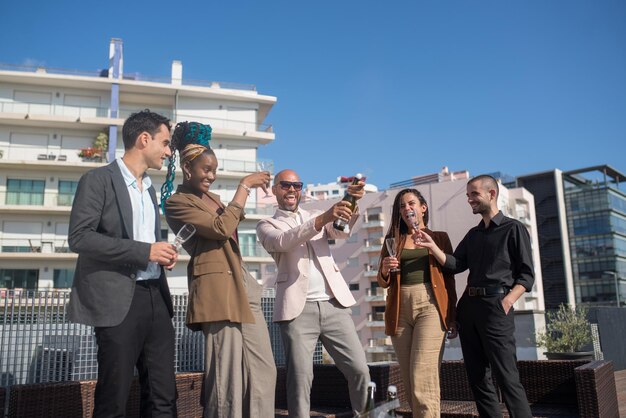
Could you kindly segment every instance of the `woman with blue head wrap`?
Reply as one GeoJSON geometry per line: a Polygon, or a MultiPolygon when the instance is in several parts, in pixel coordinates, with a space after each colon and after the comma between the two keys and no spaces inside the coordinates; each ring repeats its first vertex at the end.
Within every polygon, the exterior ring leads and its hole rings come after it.
{"type": "Polygon", "coordinates": [[[244,267],[238,242],[237,227],[244,216],[243,209],[252,189],[265,186],[270,180],[269,172],[257,172],[242,178],[237,186],[233,199],[226,206],[221,202],[220,196],[208,190],[216,179],[218,161],[210,145],[211,127],[197,122],[182,122],[177,125],[172,136],[172,152],[166,180],[162,188],[162,205],[169,227],[176,233],[185,224],[193,224],[197,233],[183,245],[191,257],[188,267],[189,300],[186,322],[190,329],[203,331],[205,338],[205,379],[202,396],[205,417],[274,417],[274,396],[276,373],[267,327],[261,309],[261,287],[244,267]],[[176,164],[175,151],[177,151],[183,175],[182,183],[172,195],[176,164]]]}

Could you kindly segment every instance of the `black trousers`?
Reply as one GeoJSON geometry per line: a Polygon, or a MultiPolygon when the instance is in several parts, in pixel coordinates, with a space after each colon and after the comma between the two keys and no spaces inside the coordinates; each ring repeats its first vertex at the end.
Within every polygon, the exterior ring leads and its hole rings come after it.
{"type": "Polygon", "coordinates": [[[174,329],[157,280],[138,281],[135,290],[130,309],[122,323],[113,327],[96,327],[95,332],[98,349],[98,379],[95,392],[94,418],[117,418],[126,416],[126,406],[135,366],[138,370],[141,390],[140,417],[145,418],[176,417],[176,391],[174,365],[174,329]]]}
{"type": "Polygon", "coordinates": [[[504,295],[500,294],[492,296],[469,296],[465,293],[457,305],[457,318],[460,326],[459,333],[466,370],[480,416],[489,418],[502,417],[498,396],[491,377],[493,371],[511,418],[528,418],[532,417],[525,391],[520,382],[517,366],[514,317],[512,309],[507,316],[501,304],[504,295]]]}

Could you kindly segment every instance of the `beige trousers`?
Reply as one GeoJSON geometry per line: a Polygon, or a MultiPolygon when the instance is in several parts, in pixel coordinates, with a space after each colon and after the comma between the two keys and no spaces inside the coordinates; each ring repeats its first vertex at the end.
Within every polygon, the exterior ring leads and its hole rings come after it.
{"type": "Polygon", "coordinates": [[[244,418],[273,417],[275,413],[274,404],[275,396],[276,370],[267,326],[261,310],[261,298],[262,288],[250,275],[246,273],[248,297],[255,320],[254,324],[243,324],[223,321],[204,323],[202,327],[205,339],[204,418],[244,418]]]}
{"type": "Polygon", "coordinates": [[[398,358],[402,377],[414,418],[421,417],[436,418],[440,417],[440,397],[439,368],[442,356],[445,333],[430,284],[418,284],[400,287],[400,310],[397,334],[391,337],[393,346],[398,358]]]}

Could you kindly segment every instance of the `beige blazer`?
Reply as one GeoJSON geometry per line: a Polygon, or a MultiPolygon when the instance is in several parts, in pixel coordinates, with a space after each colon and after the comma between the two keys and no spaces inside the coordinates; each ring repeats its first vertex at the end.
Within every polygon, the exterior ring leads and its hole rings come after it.
{"type": "MultiPolygon", "coordinates": [[[[236,203],[230,202],[219,215],[203,201],[181,185],[175,194],[168,199],[165,206],[166,221],[175,233],[186,223],[194,224],[197,233],[183,245],[191,257],[188,269],[189,301],[186,321],[188,327],[195,331],[201,329],[201,323],[227,320],[238,323],[255,323],[248,301],[244,280],[244,274],[239,246],[232,237],[243,215],[243,208],[236,203]]],[[[209,192],[210,196],[219,202],[219,196],[209,192]]]]}
{"type": "MultiPolygon", "coordinates": [[[[319,233],[315,228],[315,217],[319,215],[321,211],[309,211],[299,208],[303,221],[300,226],[292,212],[277,210],[273,217],[261,220],[257,225],[257,237],[265,249],[271,254],[277,264],[276,293],[273,320],[278,321],[290,320],[300,315],[304,308],[308,289],[309,259],[309,254],[306,243],[309,242],[322,270],[328,285],[337,301],[344,307],[349,307],[356,302],[337,266],[330,251],[328,239],[345,238],[350,234],[333,229],[332,224],[327,224],[319,233]]],[[[356,210],[349,223],[351,230],[358,217],[356,210]]]]}

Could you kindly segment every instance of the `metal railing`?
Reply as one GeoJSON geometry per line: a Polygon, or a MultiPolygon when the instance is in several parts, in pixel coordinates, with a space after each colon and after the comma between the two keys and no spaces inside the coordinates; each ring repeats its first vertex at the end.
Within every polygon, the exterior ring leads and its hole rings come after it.
{"type": "Polygon", "coordinates": [[[55,206],[65,207],[68,208],[72,206],[74,195],[73,193],[60,193],[55,191],[39,192],[13,191],[7,192],[0,192],[0,207],[7,206],[26,206],[45,207],[48,209],[55,206]]]}
{"type": "MultiPolygon", "coordinates": [[[[9,71],[27,72],[32,73],[41,73],[90,77],[101,77],[108,78],[108,70],[92,71],[87,71],[53,68],[41,66],[35,66],[19,65],[0,63],[0,70],[9,71]]],[[[219,88],[237,90],[256,91],[256,86],[252,84],[237,83],[231,82],[222,82],[198,80],[182,80],[182,85],[219,88]]],[[[123,74],[122,79],[129,80],[159,83],[166,84],[171,84],[171,78],[146,76],[136,72],[132,73],[128,73],[123,74]]]]}
{"type": "Polygon", "coordinates": [[[56,238],[52,239],[38,238],[3,238],[0,241],[0,253],[7,253],[71,253],[67,240],[67,238],[56,238]]]}
{"type": "MultiPolygon", "coordinates": [[[[17,384],[67,381],[72,380],[87,380],[97,378],[97,347],[92,327],[70,322],[65,309],[70,297],[70,290],[65,289],[40,291],[11,289],[0,289],[0,386],[9,386],[17,384]]],[[[187,294],[173,294],[172,299],[174,310],[173,323],[175,331],[175,372],[199,371],[204,369],[204,338],[201,332],[192,332],[185,325],[187,302],[187,294]]],[[[268,289],[263,293],[262,304],[263,313],[267,323],[276,364],[280,366],[286,364],[278,325],[271,321],[274,303],[273,289],[268,289]]],[[[317,346],[314,362],[322,363],[321,346],[317,346]]]]}

